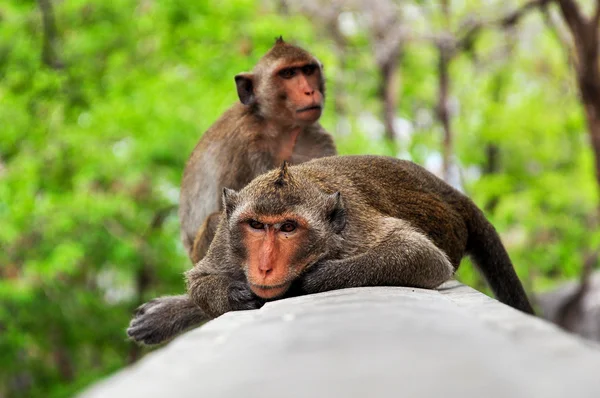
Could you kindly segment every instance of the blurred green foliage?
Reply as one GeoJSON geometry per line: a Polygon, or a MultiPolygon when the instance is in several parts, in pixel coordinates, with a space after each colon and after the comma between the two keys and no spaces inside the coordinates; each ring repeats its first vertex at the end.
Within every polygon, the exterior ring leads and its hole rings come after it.
{"type": "MultiPolygon", "coordinates": [[[[137,358],[141,352],[127,341],[124,332],[133,309],[142,301],[161,294],[183,291],[182,272],[190,266],[180,244],[176,210],[180,177],[187,157],[204,130],[237,99],[232,76],[252,67],[279,34],[315,53],[326,66],[329,100],[322,124],[335,135],[341,153],[396,154],[382,141],[378,121],[382,106],[377,96],[378,74],[368,36],[360,30],[349,37],[343,61],[323,26],[302,15],[281,15],[274,4],[244,0],[225,1],[81,0],[53,2],[58,32],[57,56],[64,67],[54,69],[41,63],[43,29],[37,1],[11,0],[0,5],[0,330],[0,397],[58,397],[71,395],[81,387],[137,358]],[[334,112],[333,99],[344,105],[344,111],[334,112]]],[[[590,229],[591,217],[599,201],[585,125],[565,51],[550,32],[540,28],[539,15],[524,21],[535,29],[522,33],[526,40],[515,40],[510,58],[490,62],[505,34],[491,29],[477,40],[476,54],[461,54],[451,64],[452,93],[454,104],[455,160],[461,171],[461,187],[484,209],[501,233],[525,286],[538,290],[579,273],[584,252],[600,245],[600,233],[590,229]],[[498,168],[486,173],[487,147],[498,152],[498,168]]],[[[407,44],[401,60],[400,117],[413,128],[400,140],[398,153],[426,166],[439,156],[443,133],[433,111],[437,102],[436,49],[421,43],[407,44]]],[[[460,279],[481,289],[486,287],[467,263],[459,271],[460,279]]],[[[476,2],[467,2],[463,14],[476,2]]]]}

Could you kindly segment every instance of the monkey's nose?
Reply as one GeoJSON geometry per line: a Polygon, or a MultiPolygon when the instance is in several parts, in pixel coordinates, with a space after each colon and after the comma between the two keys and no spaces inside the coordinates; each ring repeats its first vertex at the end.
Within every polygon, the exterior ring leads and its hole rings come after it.
{"type": "Polygon", "coordinates": [[[305,95],[310,96],[314,94],[314,90],[305,90],[305,95]]]}
{"type": "Polygon", "coordinates": [[[264,278],[268,277],[272,272],[273,270],[273,268],[269,267],[268,268],[266,267],[264,268],[262,267],[258,270],[260,271],[260,275],[264,278]]]}

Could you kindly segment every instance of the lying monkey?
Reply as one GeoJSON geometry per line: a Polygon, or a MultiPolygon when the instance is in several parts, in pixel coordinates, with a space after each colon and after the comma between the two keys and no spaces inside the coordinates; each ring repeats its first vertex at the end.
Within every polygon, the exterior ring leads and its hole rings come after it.
{"type": "Polygon", "coordinates": [[[452,277],[465,253],[470,255],[482,272],[499,300],[521,311],[532,314],[533,310],[495,229],[471,200],[423,168],[411,162],[381,156],[344,156],[322,158],[291,167],[286,165],[257,177],[239,192],[223,189],[223,216],[207,255],[187,273],[188,295],[163,297],[150,301],[139,308],[127,332],[132,339],[148,344],[160,343],[191,327],[229,311],[260,308],[267,300],[344,288],[366,286],[406,286],[424,288],[435,288],[452,277]]]}

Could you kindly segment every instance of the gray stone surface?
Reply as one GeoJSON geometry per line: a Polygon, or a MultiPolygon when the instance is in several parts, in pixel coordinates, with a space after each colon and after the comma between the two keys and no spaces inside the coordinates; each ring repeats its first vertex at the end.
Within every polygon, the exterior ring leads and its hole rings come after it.
{"type": "Polygon", "coordinates": [[[522,314],[465,286],[450,282],[437,291],[394,287],[348,289],[272,302],[259,310],[229,313],[176,339],[166,347],[147,356],[137,364],[94,386],[82,394],[82,398],[111,397],[261,397],[506,397],[510,398],[561,397],[600,398],[600,349],[596,345],[567,334],[545,321],[522,314]]]}

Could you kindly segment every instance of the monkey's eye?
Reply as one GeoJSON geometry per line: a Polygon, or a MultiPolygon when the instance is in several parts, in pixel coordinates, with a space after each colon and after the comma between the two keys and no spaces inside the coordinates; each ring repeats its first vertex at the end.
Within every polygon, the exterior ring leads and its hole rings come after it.
{"type": "Polygon", "coordinates": [[[294,68],[287,68],[285,69],[284,69],[279,72],[279,76],[283,78],[284,79],[289,79],[295,76],[296,74],[296,69],[294,68]]]}
{"type": "Polygon", "coordinates": [[[288,233],[293,232],[296,228],[296,223],[295,223],[291,221],[286,221],[281,225],[280,230],[282,232],[288,233]]]}
{"type": "Polygon", "coordinates": [[[250,227],[257,230],[261,230],[264,229],[264,224],[259,222],[255,220],[250,220],[248,223],[250,227]]]}
{"type": "Polygon", "coordinates": [[[317,67],[317,66],[313,64],[309,64],[304,66],[303,65],[302,70],[303,74],[308,75],[306,76],[312,75],[315,71],[317,67]]]}

